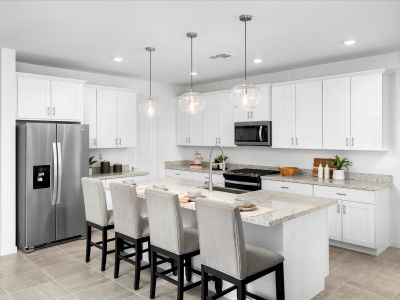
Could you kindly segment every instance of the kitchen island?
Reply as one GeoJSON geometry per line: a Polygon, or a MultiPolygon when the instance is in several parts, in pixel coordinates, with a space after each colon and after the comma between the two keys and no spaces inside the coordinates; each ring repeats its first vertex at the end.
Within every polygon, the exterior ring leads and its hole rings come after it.
{"type": "MultiPolygon", "coordinates": [[[[233,203],[236,197],[249,200],[261,208],[270,211],[259,215],[251,215],[247,213],[242,213],[242,217],[246,243],[276,251],[284,256],[285,286],[286,299],[310,299],[325,289],[325,279],[329,271],[329,244],[327,217],[327,208],[335,204],[336,200],[310,196],[264,191],[256,191],[238,195],[231,193],[216,191],[210,192],[206,189],[199,187],[199,183],[194,181],[171,178],[165,178],[156,180],[140,182],[137,187],[138,196],[142,199],[146,199],[144,193],[146,188],[151,188],[155,185],[163,185],[171,191],[176,193],[181,197],[194,190],[201,191],[206,198],[218,201],[233,203]]],[[[270,274],[248,285],[248,290],[263,297],[275,299],[275,279],[274,274],[270,274]]],[[[181,205],[185,226],[196,226],[195,204],[190,202],[181,205]]],[[[234,292],[227,296],[231,299],[237,299],[234,292]]],[[[199,268],[200,262],[198,258],[194,263],[195,267],[199,268]]]]}

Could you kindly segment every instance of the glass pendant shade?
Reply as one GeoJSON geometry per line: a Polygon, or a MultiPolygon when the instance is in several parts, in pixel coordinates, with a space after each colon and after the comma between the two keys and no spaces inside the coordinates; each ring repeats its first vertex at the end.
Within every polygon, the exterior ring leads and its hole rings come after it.
{"type": "Polygon", "coordinates": [[[204,98],[200,93],[196,93],[196,92],[191,91],[181,95],[178,100],[179,106],[182,112],[186,113],[187,114],[197,114],[201,112],[204,108],[205,104],[204,98]]]}
{"type": "Polygon", "coordinates": [[[252,84],[246,83],[242,83],[244,84],[239,84],[233,87],[231,91],[231,96],[233,100],[233,102],[235,106],[244,110],[251,110],[258,106],[260,97],[260,89],[256,86],[252,84]]]}
{"type": "Polygon", "coordinates": [[[140,113],[144,115],[149,118],[157,117],[160,115],[161,107],[161,106],[158,100],[153,97],[148,97],[146,100],[142,101],[139,105],[139,109],[140,113]]]}

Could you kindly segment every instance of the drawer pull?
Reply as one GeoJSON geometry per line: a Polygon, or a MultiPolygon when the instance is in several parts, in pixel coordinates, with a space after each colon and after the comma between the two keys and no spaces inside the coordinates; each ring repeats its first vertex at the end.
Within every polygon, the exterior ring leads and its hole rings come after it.
{"type": "Polygon", "coordinates": [[[175,175],[180,176],[182,174],[178,173],[175,173],[175,175]]]}
{"type": "Polygon", "coordinates": [[[347,196],[347,194],[343,193],[336,193],[337,195],[342,196],[347,196]]]}
{"type": "Polygon", "coordinates": [[[337,213],[340,214],[340,204],[337,204],[337,213]]]}
{"type": "Polygon", "coordinates": [[[341,206],[343,207],[343,214],[346,214],[346,206],[345,205],[341,206]]]}
{"type": "Polygon", "coordinates": [[[285,186],[281,186],[282,189],[289,189],[289,187],[285,186]]]}

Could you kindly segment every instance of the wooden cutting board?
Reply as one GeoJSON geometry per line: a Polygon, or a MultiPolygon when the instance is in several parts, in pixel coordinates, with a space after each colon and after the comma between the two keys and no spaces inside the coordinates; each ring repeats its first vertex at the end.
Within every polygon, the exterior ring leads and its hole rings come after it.
{"type": "Polygon", "coordinates": [[[333,165],[333,163],[334,159],[330,158],[314,158],[313,171],[313,175],[314,177],[318,177],[318,169],[320,161],[324,169],[325,167],[325,166],[327,163],[330,169],[330,178],[331,178],[333,174],[333,170],[336,168],[333,165]]]}

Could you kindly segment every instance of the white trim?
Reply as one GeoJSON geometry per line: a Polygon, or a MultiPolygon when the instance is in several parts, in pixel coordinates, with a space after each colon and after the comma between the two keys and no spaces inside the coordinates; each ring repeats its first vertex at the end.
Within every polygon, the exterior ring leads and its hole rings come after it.
{"type": "Polygon", "coordinates": [[[396,241],[392,241],[390,244],[390,246],[396,248],[400,248],[400,242],[396,241]]]}
{"type": "Polygon", "coordinates": [[[103,85],[85,84],[85,87],[90,87],[98,89],[102,89],[113,90],[123,92],[129,92],[137,94],[139,92],[136,90],[126,88],[116,87],[103,85]]]}
{"type": "Polygon", "coordinates": [[[88,81],[85,80],[81,80],[69,78],[59,77],[43,75],[38,74],[28,73],[17,72],[17,77],[29,78],[48,79],[46,80],[59,81],[68,82],[84,84],[88,81]]]}

